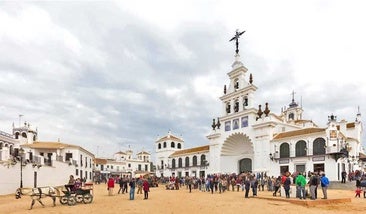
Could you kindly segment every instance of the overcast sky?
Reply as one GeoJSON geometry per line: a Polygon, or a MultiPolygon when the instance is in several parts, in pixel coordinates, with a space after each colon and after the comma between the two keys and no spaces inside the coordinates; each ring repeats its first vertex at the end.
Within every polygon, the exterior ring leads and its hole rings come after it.
{"type": "Polygon", "coordinates": [[[237,29],[246,31],[240,39],[240,53],[242,61],[254,78],[254,83],[257,87],[255,106],[268,102],[272,112],[279,115],[282,106],[287,106],[291,101],[291,91],[296,91],[295,98],[304,107],[304,119],[312,119],[321,127],[325,127],[329,115],[334,114],[340,119],[354,121],[359,105],[362,116],[366,117],[366,81],[365,77],[366,47],[366,1],[360,1],[237,1],[175,1],[88,1],[73,2],[69,1],[45,2],[0,2],[0,130],[11,133],[13,121],[18,127],[20,113],[22,125],[26,120],[34,128],[38,128],[40,141],[58,141],[79,145],[100,157],[111,157],[114,152],[128,149],[129,144],[136,153],[142,149],[153,154],[155,140],[171,131],[185,140],[186,148],[208,144],[206,137],[210,133],[212,119],[222,115],[219,97],[223,95],[223,86],[229,83],[228,73],[234,60],[235,44],[229,42],[237,29]]]}

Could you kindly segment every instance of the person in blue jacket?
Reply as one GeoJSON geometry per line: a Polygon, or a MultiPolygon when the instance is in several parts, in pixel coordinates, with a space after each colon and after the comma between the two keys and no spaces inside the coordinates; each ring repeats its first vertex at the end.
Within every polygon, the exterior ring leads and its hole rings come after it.
{"type": "Polygon", "coordinates": [[[326,177],[325,173],[322,173],[320,181],[321,181],[321,185],[323,194],[323,198],[321,199],[327,199],[327,191],[329,184],[330,183],[328,178],[326,177]]]}

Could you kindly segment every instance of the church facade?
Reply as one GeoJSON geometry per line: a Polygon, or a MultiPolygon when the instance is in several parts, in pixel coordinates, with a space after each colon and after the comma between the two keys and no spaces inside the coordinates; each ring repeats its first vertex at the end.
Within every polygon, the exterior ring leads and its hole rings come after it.
{"type": "Polygon", "coordinates": [[[171,142],[177,142],[184,143],[183,139],[175,136],[171,140],[171,134],[158,139],[155,144],[157,176],[202,176],[213,173],[238,173],[250,171],[256,173],[262,172],[272,176],[277,176],[285,172],[325,172],[330,180],[341,180],[341,173],[344,171],[348,173],[357,170],[364,170],[365,157],[362,145],[362,125],[360,112],[355,112],[355,120],[350,122],[343,120],[338,121],[336,116],[332,115],[323,118],[329,121],[325,127],[320,127],[312,121],[303,118],[303,108],[295,101],[293,92],[291,103],[278,114],[271,112],[270,105],[266,103],[255,106],[255,94],[258,87],[254,85],[252,73],[248,75],[248,70],[240,60],[239,54],[237,53],[231,70],[228,74],[229,82],[228,86],[225,85],[223,94],[220,98],[222,107],[222,115],[212,120],[212,130],[207,136],[209,143],[204,146],[185,149],[184,147],[171,147],[171,142]]]}

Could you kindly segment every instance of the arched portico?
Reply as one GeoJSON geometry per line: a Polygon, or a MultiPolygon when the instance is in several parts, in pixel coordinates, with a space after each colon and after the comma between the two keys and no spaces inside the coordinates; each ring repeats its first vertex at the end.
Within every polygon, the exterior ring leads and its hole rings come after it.
{"type": "Polygon", "coordinates": [[[226,138],[222,146],[220,155],[221,157],[221,172],[226,173],[239,173],[245,171],[252,171],[253,167],[254,153],[253,144],[249,137],[242,133],[234,133],[226,138]]]}

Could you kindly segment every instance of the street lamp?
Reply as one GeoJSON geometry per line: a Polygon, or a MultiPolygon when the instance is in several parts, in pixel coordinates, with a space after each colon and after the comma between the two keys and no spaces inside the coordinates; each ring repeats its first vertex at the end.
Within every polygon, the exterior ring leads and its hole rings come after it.
{"type": "Polygon", "coordinates": [[[19,151],[20,159],[20,188],[23,188],[22,172],[23,159],[24,149],[22,148],[21,147],[19,151]]]}

